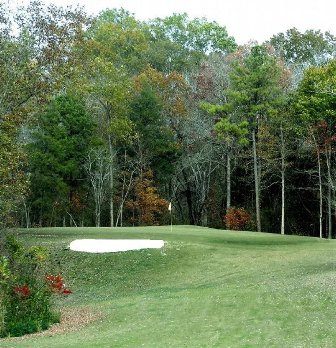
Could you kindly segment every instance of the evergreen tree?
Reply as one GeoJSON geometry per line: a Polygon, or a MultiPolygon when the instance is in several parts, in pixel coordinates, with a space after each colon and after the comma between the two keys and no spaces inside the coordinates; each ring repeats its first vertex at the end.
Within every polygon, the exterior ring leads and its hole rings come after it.
{"type": "Polygon", "coordinates": [[[71,219],[71,223],[75,224],[75,217],[85,202],[83,191],[86,181],[83,167],[94,132],[94,123],[86,112],[83,102],[77,97],[67,95],[57,97],[37,119],[38,124],[32,134],[33,142],[28,147],[30,154],[31,186],[31,192],[30,201],[32,205],[34,221],[40,225],[59,225],[68,215],[71,219]]]}
{"type": "Polygon", "coordinates": [[[261,189],[260,175],[261,167],[260,159],[257,153],[258,132],[261,124],[274,110],[278,106],[281,99],[281,70],[275,58],[268,53],[266,46],[254,46],[248,54],[240,59],[234,59],[232,69],[230,76],[231,86],[228,92],[229,96],[229,101],[233,108],[234,112],[238,114],[243,120],[247,120],[250,126],[252,149],[255,196],[255,208],[256,214],[257,230],[261,232],[261,215],[260,211],[261,189]]]}

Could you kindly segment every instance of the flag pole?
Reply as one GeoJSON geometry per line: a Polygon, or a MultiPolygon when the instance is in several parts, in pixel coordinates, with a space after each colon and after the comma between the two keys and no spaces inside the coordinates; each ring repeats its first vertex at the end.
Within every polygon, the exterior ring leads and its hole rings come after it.
{"type": "Polygon", "coordinates": [[[170,201],[168,208],[168,209],[170,213],[170,221],[171,223],[170,222],[171,228],[171,233],[172,231],[172,205],[170,201]]]}

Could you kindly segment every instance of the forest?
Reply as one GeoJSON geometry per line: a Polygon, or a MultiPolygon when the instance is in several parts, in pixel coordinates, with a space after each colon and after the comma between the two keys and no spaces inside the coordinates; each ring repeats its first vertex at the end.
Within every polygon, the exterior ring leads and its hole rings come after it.
{"type": "Polygon", "coordinates": [[[240,47],[224,27],[203,18],[190,19],[186,14],[174,14],[169,17],[140,21],[125,9],[109,9],[92,18],[79,8],[47,7],[37,0],[13,13],[1,2],[0,9],[0,220],[2,226],[37,227],[72,226],[131,226],[154,225],[187,224],[221,228],[241,229],[334,238],[336,222],[336,37],[330,33],[313,30],[302,32],[293,27],[261,44],[254,41],[240,47]]]}

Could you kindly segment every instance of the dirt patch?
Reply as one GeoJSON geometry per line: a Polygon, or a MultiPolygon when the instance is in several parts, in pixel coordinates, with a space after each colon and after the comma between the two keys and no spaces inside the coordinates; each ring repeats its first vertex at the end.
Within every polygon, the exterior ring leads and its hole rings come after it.
{"type": "Polygon", "coordinates": [[[100,319],[103,317],[103,313],[85,307],[83,308],[67,308],[61,310],[61,319],[59,323],[53,325],[47,330],[19,337],[4,338],[3,341],[10,341],[23,340],[27,338],[43,336],[53,336],[59,334],[65,334],[69,332],[77,331],[91,323],[100,319]]]}

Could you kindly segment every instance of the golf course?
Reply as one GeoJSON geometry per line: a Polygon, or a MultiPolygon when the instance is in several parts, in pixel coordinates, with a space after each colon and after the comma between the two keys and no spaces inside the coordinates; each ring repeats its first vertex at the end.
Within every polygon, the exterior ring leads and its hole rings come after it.
{"type": "Polygon", "coordinates": [[[336,241],[296,236],[284,236],[273,234],[219,230],[192,226],[167,226],[155,227],[105,228],[59,228],[23,229],[18,231],[18,238],[27,245],[40,245],[48,248],[52,256],[59,265],[67,285],[74,293],[58,299],[56,305],[65,313],[63,322],[43,333],[16,338],[0,339],[0,347],[82,347],[278,347],[336,347],[335,317],[336,241]],[[68,246],[74,239],[141,239],[164,240],[163,248],[107,253],[89,253],[70,250],[68,246]]]}

